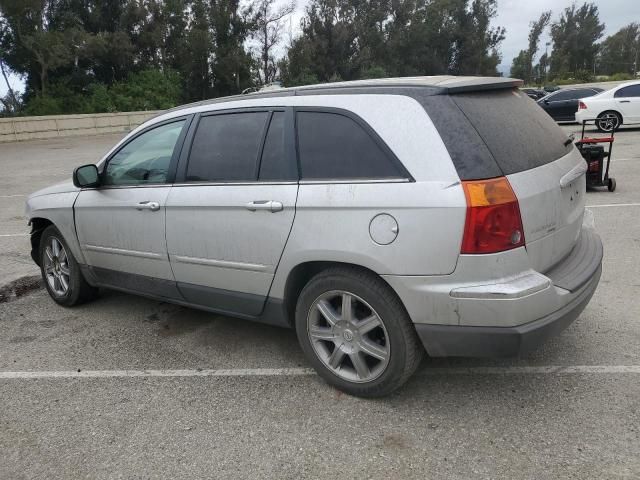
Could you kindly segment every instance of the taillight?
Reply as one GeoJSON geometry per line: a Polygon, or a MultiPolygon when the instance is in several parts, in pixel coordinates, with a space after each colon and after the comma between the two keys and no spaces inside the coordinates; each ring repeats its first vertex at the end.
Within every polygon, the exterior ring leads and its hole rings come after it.
{"type": "Polygon", "coordinates": [[[579,100],[579,104],[578,109],[580,110],[587,109],[587,106],[584,102],[580,101],[579,100]]]}
{"type": "Polygon", "coordinates": [[[462,254],[477,254],[494,253],[519,247],[524,245],[525,241],[521,217],[517,198],[506,177],[492,179],[462,182],[467,204],[466,220],[461,250],[462,254]]]}

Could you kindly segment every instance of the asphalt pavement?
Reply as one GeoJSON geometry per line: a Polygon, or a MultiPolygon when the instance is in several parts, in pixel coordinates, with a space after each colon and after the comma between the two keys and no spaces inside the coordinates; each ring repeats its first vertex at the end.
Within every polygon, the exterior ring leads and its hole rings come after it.
{"type": "MultiPolygon", "coordinates": [[[[106,292],[96,301],[70,310],[55,305],[40,287],[0,304],[0,479],[53,478],[279,478],[616,479],[640,479],[640,152],[640,128],[625,128],[617,134],[611,173],[617,178],[617,192],[591,191],[586,195],[605,248],[602,280],[594,298],[579,319],[563,333],[524,358],[503,360],[475,359],[426,360],[406,386],[385,399],[367,400],[350,397],[327,385],[309,369],[291,331],[224,317],[120,293],[106,292]]],[[[26,193],[67,178],[75,166],[97,160],[120,136],[89,137],[0,144],[0,286],[38,273],[29,256],[28,229],[22,213],[26,193]]],[[[569,132],[580,130],[574,125],[562,127],[569,132]]]]}

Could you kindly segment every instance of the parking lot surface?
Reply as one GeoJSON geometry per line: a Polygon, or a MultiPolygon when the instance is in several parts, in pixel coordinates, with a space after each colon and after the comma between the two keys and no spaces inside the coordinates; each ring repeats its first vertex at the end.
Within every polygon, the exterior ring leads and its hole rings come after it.
{"type": "MultiPolygon", "coordinates": [[[[625,128],[617,134],[611,171],[619,183],[616,192],[591,191],[586,195],[605,248],[602,280],[594,298],[579,319],[567,330],[527,357],[507,360],[427,359],[406,386],[388,398],[367,401],[339,393],[310,371],[291,331],[210,314],[114,292],[106,292],[95,302],[72,309],[59,308],[40,288],[0,304],[0,478],[436,478],[625,479],[640,478],[640,207],[640,128],[625,128]]],[[[29,256],[28,229],[22,214],[26,194],[69,177],[74,166],[95,161],[119,139],[119,135],[0,144],[0,285],[39,273],[29,256]]],[[[579,131],[577,125],[569,125],[566,132],[579,131]]]]}

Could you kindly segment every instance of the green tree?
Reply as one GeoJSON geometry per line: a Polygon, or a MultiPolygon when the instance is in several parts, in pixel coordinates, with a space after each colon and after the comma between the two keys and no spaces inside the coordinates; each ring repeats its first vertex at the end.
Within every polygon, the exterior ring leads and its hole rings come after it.
{"type": "Polygon", "coordinates": [[[575,4],[565,9],[558,21],[552,24],[551,33],[553,44],[553,50],[550,60],[550,72],[553,77],[563,78],[568,77],[579,78],[587,78],[594,69],[598,48],[597,41],[602,37],[605,25],[600,22],[598,8],[594,3],[584,3],[579,9],[575,4]]]}
{"type": "Polygon", "coordinates": [[[311,81],[327,82],[333,79],[341,79],[348,80],[356,77],[354,58],[356,51],[356,31],[349,15],[348,2],[344,0],[312,0],[307,7],[305,17],[301,20],[302,35],[294,41],[288,53],[288,60],[283,72],[283,79],[286,85],[297,85],[307,83],[311,81]]]}
{"type": "Polygon", "coordinates": [[[527,50],[521,50],[517,56],[513,59],[510,71],[510,76],[514,78],[522,79],[526,79],[528,74],[528,69],[529,55],[527,50]]]}
{"type": "Polygon", "coordinates": [[[551,11],[546,11],[541,14],[538,20],[531,22],[530,26],[530,30],[528,38],[527,63],[526,66],[527,67],[526,74],[524,78],[527,83],[531,83],[534,79],[539,78],[533,72],[534,68],[533,61],[538,51],[539,41],[541,34],[548,25],[551,17],[551,11]]]}
{"type": "Polygon", "coordinates": [[[473,0],[469,9],[465,2],[460,2],[454,13],[457,25],[457,29],[454,42],[455,47],[452,62],[449,68],[449,72],[456,75],[497,75],[497,66],[500,61],[498,47],[505,37],[505,29],[501,27],[490,27],[490,23],[497,13],[497,0],[473,0]]]}
{"type": "Polygon", "coordinates": [[[496,68],[500,60],[499,46],[504,38],[504,28],[489,25],[496,14],[496,0],[312,0],[302,21],[302,35],[294,41],[282,66],[284,82],[289,85],[336,79],[349,80],[383,75],[396,76],[446,74],[471,75],[497,75],[496,68]]]}
{"type": "Polygon", "coordinates": [[[598,62],[599,72],[609,75],[619,73],[626,73],[634,76],[638,70],[638,63],[640,52],[640,24],[634,22],[624,27],[614,34],[606,38],[601,45],[598,62]]]}
{"type": "Polygon", "coordinates": [[[211,67],[213,75],[213,96],[222,96],[239,93],[245,89],[253,85],[252,70],[253,61],[250,54],[245,47],[245,43],[254,27],[251,22],[253,14],[251,7],[241,9],[239,0],[210,0],[210,14],[214,45],[214,53],[211,67]]]}

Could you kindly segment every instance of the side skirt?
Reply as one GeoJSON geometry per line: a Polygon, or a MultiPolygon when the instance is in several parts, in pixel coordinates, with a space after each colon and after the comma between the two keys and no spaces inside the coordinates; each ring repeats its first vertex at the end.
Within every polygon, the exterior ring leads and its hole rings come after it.
{"type": "Polygon", "coordinates": [[[119,291],[209,312],[281,327],[291,328],[282,299],[266,298],[256,295],[175,282],[105,269],[81,265],[81,270],[87,282],[93,286],[119,291]]]}

